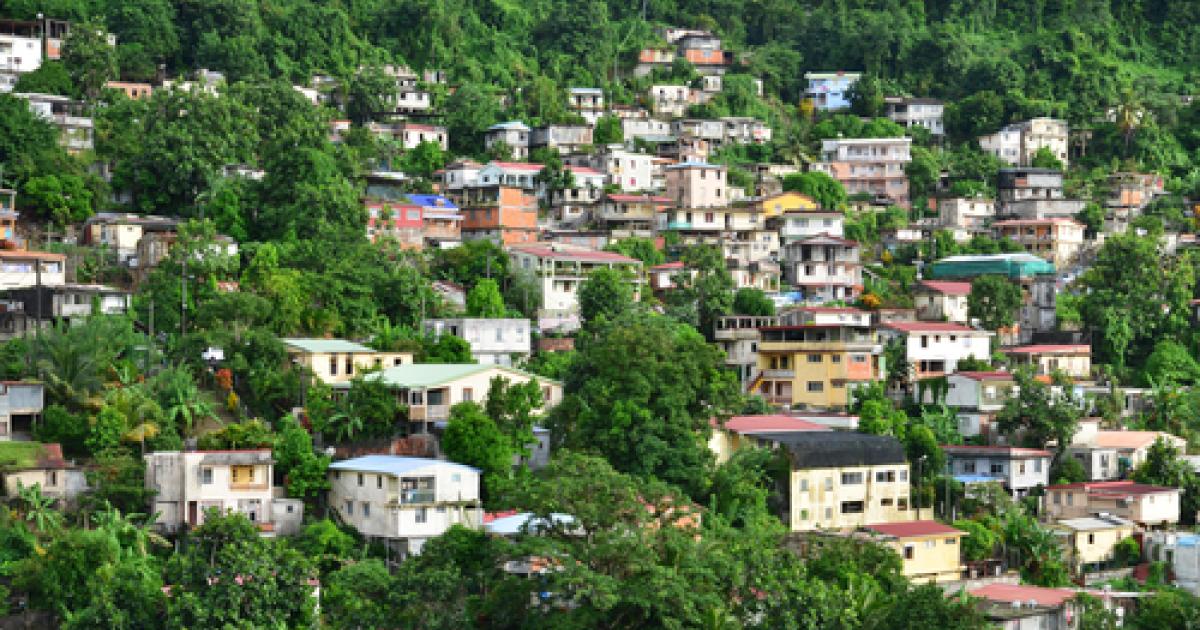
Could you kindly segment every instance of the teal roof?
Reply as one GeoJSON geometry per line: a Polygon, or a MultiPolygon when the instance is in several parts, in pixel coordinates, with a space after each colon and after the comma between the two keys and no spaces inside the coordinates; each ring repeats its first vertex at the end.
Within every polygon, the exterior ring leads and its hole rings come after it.
{"type": "MultiPolygon", "coordinates": [[[[437,387],[487,370],[496,369],[501,371],[536,379],[543,382],[556,383],[558,382],[510,367],[488,364],[403,364],[367,374],[364,378],[370,380],[381,380],[388,386],[407,389],[437,387]]],[[[348,383],[340,383],[333,386],[348,386],[348,383]]]]}
{"type": "Polygon", "coordinates": [[[966,279],[984,275],[1002,275],[1014,279],[1055,273],[1054,264],[1032,254],[1022,252],[1005,254],[952,256],[936,261],[929,267],[927,275],[929,279],[966,279]]]}
{"type": "Polygon", "coordinates": [[[282,338],[282,342],[289,347],[308,353],[372,353],[377,351],[359,343],[341,339],[307,338],[282,338]]]}

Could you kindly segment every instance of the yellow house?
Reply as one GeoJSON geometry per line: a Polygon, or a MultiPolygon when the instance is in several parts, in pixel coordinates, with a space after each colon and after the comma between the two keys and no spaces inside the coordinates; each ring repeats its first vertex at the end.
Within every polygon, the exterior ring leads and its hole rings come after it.
{"type": "Polygon", "coordinates": [[[362,344],[340,339],[298,338],[284,338],[283,342],[290,358],[295,363],[302,366],[315,377],[327,384],[348,382],[362,372],[413,363],[413,354],[408,352],[380,352],[362,344]]]}
{"type": "Polygon", "coordinates": [[[1133,535],[1135,528],[1134,522],[1109,514],[1103,513],[1093,516],[1061,520],[1051,526],[1064,540],[1064,548],[1068,550],[1072,566],[1078,571],[1090,566],[1102,565],[1112,560],[1117,543],[1133,535]]]}
{"type": "Polygon", "coordinates": [[[819,210],[821,206],[812,198],[799,192],[783,192],[778,194],[751,198],[744,200],[745,203],[768,219],[779,217],[785,213],[799,211],[812,211],[819,210]]]}
{"type": "Polygon", "coordinates": [[[915,513],[909,506],[910,494],[909,468],[902,445],[894,437],[835,431],[802,431],[782,433],[759,433],[754,437],[762,443],[787,449],[791,465],[789,485],[790,503],[789,519],[791,531],[806,531],[823,529],[854,529],[871,523],[912,521],[915,513]]]}
{"type": "Polygon", "coordinates": [[[864,528],[875,534],[887,545],[893,548],[902,558],[902,574],[914,581],[945,582],[960,579],[964,568],[961,559],[961,539],[968,534],[960,530],[934,521],[927,520],[901,523],[886,523],[869,525],[864,528]]]}

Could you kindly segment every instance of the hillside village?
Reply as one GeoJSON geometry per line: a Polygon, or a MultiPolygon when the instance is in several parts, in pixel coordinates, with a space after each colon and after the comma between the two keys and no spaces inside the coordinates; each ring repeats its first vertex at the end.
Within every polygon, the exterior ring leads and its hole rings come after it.
{"type": "MultiPolygon", "coordinates": [[[[957,97],[879,65],[819,66],[708,16],[677,22],[630,12],[620,43],[589,31],[604,2],[531,17],[579,38],[544,33],[544,67],[476,68],[449,39],[392,44],[348,9],[236,9],[142,0],[127,12],[63,8],[60,15],[0,1],[0,540],[0,627],[90,628],[229,627],[432,628],[496,627],[1045,628],[1184,628],[1200,622],[1200,336],[1200,135],[1200,102],[1165,79],[1152,93],[1017,98],[990,69],[977,92],[957,97]],[[354,46],[315,63],[290,34],[258,52],[241,34],[283,28],[285,17],[329,24],[317,50],[340,37],[354,46]],[[160,4],[170,8],[174,52],[146,33],[160,4]]],[[[515,54],[497,33],[491,55],[515,54]]]]}

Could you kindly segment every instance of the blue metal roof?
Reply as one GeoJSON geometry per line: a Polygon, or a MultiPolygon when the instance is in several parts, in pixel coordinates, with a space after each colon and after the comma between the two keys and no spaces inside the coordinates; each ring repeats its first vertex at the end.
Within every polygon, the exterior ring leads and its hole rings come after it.
{"type": "Polygon", "coordinates": [[[408,457],[385,455],[368,455],[351,459],[339,461],[329,465],[330,469],[398,475],[430,467],[443,466],[479,473],[480,469],[449,461],[427,458],[408,457]]]}
{"type": "Polygon", "coordinates": [[[458,209],[454,202],[442,195],[426,194],[408,194],[407,196],[414,205],[425,207],[429,207],[444,208],[454,210],[458,209]]]}

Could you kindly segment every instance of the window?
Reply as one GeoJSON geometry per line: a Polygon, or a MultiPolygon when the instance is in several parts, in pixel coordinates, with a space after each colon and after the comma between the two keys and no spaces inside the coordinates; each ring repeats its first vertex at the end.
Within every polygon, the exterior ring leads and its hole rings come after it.
{"type": "Polygon", "coordinates": [[[947,545],[956,545],[957,543],[957,538],[953,537],[948,538],[944,539],[944,543],[947,545]]]}
{"type": "Polygon", "coordinates": [[[1093,533],[1089,533],[1088,536],[1088,544],[1094,544],[1095,542],[1095,536],[1093,533]]]}
{"type": "Polygon", "coordinates": [[[813,354],[808,354],[807,357],[808,363],[822,363],[823,355],[819,353],[815,353],[813,354]]]}
{"type": "Polygon", "coordinates": [[[331,355],[329,359],[329,371],[331,375],[338,375],[338,366],[337,359],[336,355],[331,355]]]}
{"type": "Polygon", "coordinates": [[[1073,493],[1066,493],[1066,503],[1069,507],[1073,505],[1073,493]]]}
{"type": "Polygon", "coordinates": [[[52,470],[48,472],[48,483],[47,481],[48,486],[58,486],[58,475],[57,471],[52,470]]]}
{"type": "Polygon", "coordinates": [[[895,471],[891,470],[885,471],[877,471],[875,475],[875,482],[894,482],[896,479],[895,471]]]}
{"type": "Polygon", "coordinates": [[[709,213],[705,213],[705,222],[707,223],[711,223],[715,222],[715,214],[711,212],[707,212],[709,213]]]}
{"type": "Polygon", "coordinates": [[[881,507],[891,507],[894,503],[893,499],[889,498],[885,498],[880,501],[881,507]]]}
{"type": "Polygon", "coordinates": [[[1002,463],[992,463],[990,466],[990,472],[993,474],[1003,474],[1004,470],[1004,467],[1002,463]]]}
{"type": "Polygon", "coordinates": [[[921,336],[920,339],[920,344],[922,348],[927,348],[929,344],[928,336],[921,336]]]}
{"type": "Polygon", "coordinates": [[[897,509],[901,511],[906,511],[908,508],[908,498],[898,498],[897,501],[897,509]]]}
{"type": "Polygon", "coordinates": [[[201,468],[201,484],[213,484],[213,472],[212,468],[201,468]]]}
{"type": "Polygon", "coordinates": [[[934,540],[928,540],[923,542],[925,543],[924,544],[925,548],[930,549],[934,548],[936,545],[936,541],[934,540]]]}
{"type": "Polygon", "coordinates": [[[383,488],[383,475],[381,474],[376,476],[377,486],[378,490],[383,488]]]}
{"type": "Polygon", "coordinates": [[[802,509],[800,512],[800,520],[805,521],[809,520],[809,511],[806,509],[802,509]]]}
{"type": "Polygon", "coordinates": [[[1061,505],[1062,499],[1062,493],[1054,492],[1052,495],[1052,503],[1055,505],[1061,505]]]}
{"type": "Polygon", "coordinates": [[[416,523],[427,523],[427,508],[421,507],[416,510],[414,515],[416,523]]]}
{"type": "Polygon", "coordinates": [[[365,518],[370,517],[370,502],[361,502],[361,508],[362,516],[365,518]]]}
{"type": "Polygon", "coordinates": [[[254,483],[254,466],[232,466],[231,471],[232,483],[236,484],[249,483],[254,483]]]}
{"type": "Polygon", "coordinates": [[[820,381],[808,381],[806,387],[807,391],[811,393],[818,393],[823,391],[824,387],[824,383],[820,381]]]}
{"type": "Polygon", "coordinates": [[[857,364],[866,363],[867,359],[866,355],[852,355],[852,361],[857,364]]]}
{"type": "Polygon", "coordinates": [[[842,514],[860,514],[864,512],[865,508],[863,501],[847,501],[841,503],[840,509],[842,514]]]}
{"type": "Polygon", "coordinates": [[[900,469],[898,476],[898,480],[902,482],[908,482],[908,469],[900,469]]]}
{"type": "Polygon", "coordinates": [[[912,560],[915,555],[915,549],[914,545],[904,545],[904,559],[908,560],[912,560]]]}
{"type": "Polygon", "coordinates": [[[1022,474],[1022,475],[1026,473],[1026,465],[1024,461],[1020,461],[1018,465],[1018,474],[1022,474]]]}
{"type": "Polygon", "coordinates": [[[462,400],[465,402],[473,402],[473,388],[464,388],[462,391],[462,400]]]}
{"type": "Polygon", "coordinates": [[[353,515],[354,512],[353,507],[353,502],[348,499],[345,503],[345,511],[347,515],[353,515]]]}
{"type": "Polygon", "coordinates": [[[364,474],[360,473],[358,473],[357,478],[357,485],[361,488],[364,484],[364,474]]]}
{"type": "Polygon", "coordinates": [[[451,476],[451,482],[456,483],[462,482],[461,481],[461,474],[459,473],[453,473],[451,476]]]}
{"type": "Polygon", "coordinates": [[[832,509],[831,507],[827,507],[826,509],[825,507],[825,519],[828,520],[832,519],[832,509]]]}
{"type": "Polygon", "coordinates": [[[846,472],[841,474],[841,483],[844,485],[861,485],[864,481],[864,473],[860,472],[846,472]]]}
{"type": "Polygon", "coordinates": [[[1041,459],[1034,459],[1034,473],[1041,473],[1043,469],[1043,463],[1041,459]]]}
{"type": "Polygon", "coordinates": [[[840,364],[842,359],[841,355],[837,354],[832,354],[831,357],[831,362],[835,364],[840,364]]]}
{"type": "Polygon", "coordinates": [[[825,480],[825,490],[832,490],[833,486],[833,478],[828,476],[825,480]]]}
{"type": "Polygon", "coordinates": [[[354,368],[352,360],[352,355],[347,355],[345,362],[345,375],[353,375],[354,371],[354,368]]]}
{"type": "Polygon", "coordinates": [[[969,474],[974,474],[976,471],[976,461],[965,461],[962,466],[963,472],[969,474]]]}
{"type": "Polygon", "coordinates": [[[799,487],[801,492],[807,492],[808,490],[808,480],[806,479],[801,479],[800,481],[800,485],[799,487]]]}

